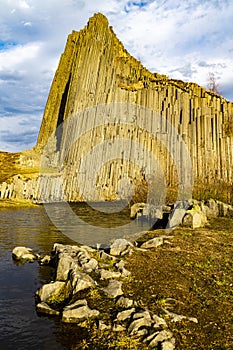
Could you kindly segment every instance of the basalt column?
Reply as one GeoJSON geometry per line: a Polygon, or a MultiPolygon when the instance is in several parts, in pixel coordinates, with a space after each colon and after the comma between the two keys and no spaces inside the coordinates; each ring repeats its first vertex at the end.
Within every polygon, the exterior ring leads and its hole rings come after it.
{"type": "Polygon", "coordinates": [[[220,96],[204,89],[196,84],[173,80],[165,76],[150,72],[126,51],[103,15],[97,13],[89,21],[86,27],[78,32],[73,31],[69,36],[52,84],[45,110],[36,148],[46,160],[46,169],[40,178],[41,187],[38,191],[38,196],[45,200],[67,200],[71,201],[90,200],[113,200],[119,198],[118,182],[126,178],[132,183],[143,180],[145,168],[153,173],[154,169],[148,154],[152,154],[165,177],[166,185],[174,187],[185,181],[186,158],[183,153],[182,142],[184,142],[192,161],[192,175],[195,181],[206,181],[213,184],[218,180],[224,181],[228,184],[232,182],[233,157],[233,104],[220,96]],[[122,144],[122,154],[111,156],[111,146],[122,144]],[[92,161],[93,157],[98,158],[101,167],[97,169],[92,161]],[[147,124],[142,125],[142,120],[146,120],[148,113],[153,116],[147,124]],[[83,166],[84,158],[91,160],[83,166]],[[53,169],[53,173],[48,171],[49,166],[53,169]],[[176,133],[181,139],[173,137],[176,133]],[[84,198],[82,191],[86,192],[84,198]]]}

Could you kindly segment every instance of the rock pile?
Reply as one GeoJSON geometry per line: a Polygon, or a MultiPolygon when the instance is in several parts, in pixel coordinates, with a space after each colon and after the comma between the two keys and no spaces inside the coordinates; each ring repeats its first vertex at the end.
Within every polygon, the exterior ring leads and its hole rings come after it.
{"type": "MultiPolygon", "coordinates": [[[[176,322],[185,319],[189,321],[197,322],[196,318],[190,318],[172,313],[165,309],[160,310],[159,315],[147,309],[142,307],[134,300],[130,298],[124,290],[124,280],[130,277],[130,272],[126,267],[126,261],[122,258],[127,254],[132,254],[136,249],[143,249],[154,248],[169,241],[173,237],[164,235],[143,243],[142,248],[137,248],[137,243],[133,244],[124,239],[117,239],[110,245],[105,245],[105,250],[92,248],[87,246],[65,245],[55,243],[53,247],[50,259],[48,257],[42,258],[37,256],[38,262],[52,264],[55,268],[55,281],[44,285],[36,292],[36,308],[38,313],[61,317],[61,322],[78,324],[84,327],[88,327],[95,323],[99,332],[105,331],[117,333],[120,337],[123,333],[129,337],[136,337],[150,348],[154,348],[158,346],[164,350],[170,350],[175,349],[175,339],[172,333],[169,329],[165,319],[167,317],[176,322]],[[107,312],[103,311],[95,298],[95,294],[99,296],[102,302],[104,301],[112,307],[107,307],[107,312]],[[165,318],[161,317],[161,314],[165,314],[165,318]]],[[[15,257],[17,251],[27,252],[16,246],[13,252],[15,257]]],[[[27,249],[30,254],[36,256],[31,249],[27,249]]],[[[20,254],[17,257],[24,259],[24,255],[20,254]]]]}
{"type": "Polygon", "coordinates": [[[210,199],[206,201],[199,201],[191,199],[193,200],[179,201],[173,204],[160,207],[156,207],[152,205],[144,203],[136,203],[131,207],[131,211],[130,215],[131,219],[145,220],[152,223],[154,229],[163,228],[171,228],[172,229],[179,225],[193,228],[193,229],[205,226],[208,218],[215,217],[233,217],[233,206],[214,199],[210,199]]]}

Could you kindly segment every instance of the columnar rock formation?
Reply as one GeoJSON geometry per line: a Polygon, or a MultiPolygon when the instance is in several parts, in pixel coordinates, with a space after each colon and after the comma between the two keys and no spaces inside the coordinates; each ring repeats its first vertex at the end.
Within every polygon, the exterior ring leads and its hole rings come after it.
{"type": "Polygon", "coordinates": [[[123,190],[119,195],[118,181],[126,179],[133,184],[137,184],[148,175],[154,174],[155,187],[159,187],[164,180],[167,186],[181,188],[192,182],[192,175],[195,181],[203,181],[214,184],[218,179],[228,184],[232,183],[233,155],[233,103],[195,84],[170,79],[165,76],[150,72],[126,51],[103,15],[97,14],[92,17],[85,28],[78,32],[74,31],[69,36],[52,84],[45,110],[36,148],[43,156],[42,172],[38,183],[42,184],[32,196],[39,200],[67,200],[71,201],[90,200],[113,200],[125,195],[123,190]],[[118,154],[111,150],[111,146],[118,149],[118,154]],[[191,170],[188,155],[190,155],[192,166],[191,170]],[[98,158],[98,166],[92,160],[98,158]],[[151,161],[151,157],[157,161],[151,161]]]}

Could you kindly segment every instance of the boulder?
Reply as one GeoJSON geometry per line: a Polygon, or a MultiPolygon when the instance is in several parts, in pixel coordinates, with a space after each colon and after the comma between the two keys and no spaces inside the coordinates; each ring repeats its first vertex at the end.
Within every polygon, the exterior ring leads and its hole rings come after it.
{"type": "Polygon", "coordinates": [[[39,299],[41,302],[45,302],[50,306],[58,306],[64,302],[70,297],[71,293],[71,287],[70,282],[65,282],[58,281],[43,285],[38,291],[37,289],[36,295],[39,299]]]}
{"type": "Polygon", "coordinates": [[[124,267],[126,263],[124,260],[120,260],[119,262],[115,264],[116,267],[121,274],[122,277],[127,277],[131,275],[131,272],[129,271],[124,267]]]}
{"type": "Polygon", "coordinates": [[[59,255],[59,259],[57,267],[56,276],[56,280],[61,281],[67,281],[70,270],[76,266],[77,262],[75,263],[74,259],[66,253],[62,253],[59,255]]]}
{"type": "Polygon", "coordinates": [[[120,272],[122,277],[129,277],[131,274],[131,272],[124,267],[118,267],[118,269],[120,272]]]}
{"type": "Polygon", "coordinates": [[[66,323],[80,323],[84,321],[99,317],[99,312],[98,310],[90,309],[87,304],[87,302],[84,298],[84,300],[79,300],[72,304],[67,306],[63,309],[62,316],[62,321],[66,323]]]}
{"type": "Polygon", "coordinates": [[[166,228],[174,228],[180,225],[186,212],[190,206],[190,205],[188,201],[184,201],[182,202],[177,202],[174,208],[171,212],[168,218],[168,222],[166,228]]]}
{"type": "Polygon", "coordinates": [[[116,303],[116,306],[120,308],[126,308],[124,309],[130,308],[135,304],[134,301],[128,298],[121,296],[116,303]]]}
{"type": "Polygon", "coordinates": [[[130,217],[131,219],[135,219],[138,215],[138,214],[142,215],[143,210],[145,206],[145,203],[136,203],[132,205],[130,209],[130,217]]]}
{"type": "Polygon", "coordinates": [[[115,298],[123,294],[122,287],[122,282],[114,280],[110,280],[108,285],[107,287],[102,289],[106,295],[110,298],[115,298]]]}
{"type": "Polygon", "coordinates": [[[39,264],[42,265],[50,265],[51,261],[51,256],[47,255],[43,256],[45,257],[41,257],[37,260],[39,260],[39,264]]]}
{"type": "Polygon", "coordinates": [[[111,326],[110,325],[106,325],[104,322],[100,321],[99,320],[99,324],[98,329],[101,331],[110,330],[111,328],[111,326]]]}
{"type": "Polygon", "coordinates": [[[112,331],[117,332],[125,332],[126,331],[126,327],[123,326],[118,324],[114,324],[112,330],[112,331]]]}
{"type": "Polygon", "coordinates": [[[120,272],[110,271],[103,269],[101,269],[100,272],[100,278],[103,279],[111,279],[118,278],[122,275],[121,274],[120,272]]]}
{"type": "Polygon", "coordinates": [[[149,343],[149,348],[154,348],[158,346],[160,344],[164,342],[172,339],[173,338],[173,334],[170,331],[166,330],[162,330],[164,331],[154,333],[144,340],[144,341],[149,343]]]}
{"type": "Polygon", "coordinates": [[[59,316],[59,311],[52,309],[47,303],[43,302],[42,303],[38,303],[36,307],[38,313],[41,313],[54,316],[59,316]]]}
{"type": "Polygon", "coordinates": [[[116,257],[110,255],[103,251],[99,251],[98,254],[99,258],[107,262],[114,261],[116,260],[116,257]]]}
{"type": "Polygon", "coordinates": [[[167,325],[166,321],[162,318],[154,314],[152,317],[153,323],[153,328],[160,328],[161,326],[163,327],[167,327],[167,325]]]}
{"type": "Polygon", "coordinates": [[[185,216],[186,212],[186,210],[181,208],[179,209],[174,209],[171,213],[169,217],[167,227],[165,228],[174,228],[178,226],[179,226],[182,221],[184,216],[185,216]]]}
{"type": "Polygon", "coordinates": [[[79,264],[82,266],[86,264],[90,261],[91,258],[89,254],[86,250],[81,250],[83,251],[79,251],[77,255],[79,264]]]}
{"type": "Polygon", "coordinates": [[[175,348],[175,338],[173,337],[169,340],[165,340],[167,341],[162,342],[162,345],[161,350],[174,350],[175,348]]]}
{"type": "Polygon", "coordinates": [[[77,256],[79,252],[84,250],[86,251],[85,249],[76,245],[70,246],[72,245],[64,245],[59,243],[55,243],[52,250],[52,255],[55,256],[60,257],[58,256],[62,253],[65,253],[74,258],[77,257],[77,256]]]}
{"type": "Polygon", "coordinates": [[[73,295],[81,291],[89,288],[93,286],[95,286],[95,282],[88,274],[81,272],[78,268],[73,270],[72,270],[70,274],[70,279],[72,290],[73,295]]]}
{"type": "Polygon", "coordinates": [[[141,248],[144,249],[156,248],[161,245],[164,244],[166,239],[170,239],[174,237],[172,236],[159,236],[154,238],[153,238],[145,242],[141,245],[141,248]]]}
{"type": "Polygon", "coordinates": [[[233,206],[230,205],[219,201],[217,201],[219,212],[219,216],[224,217],[233,217],[233,206]]]}
{"type": "Polygon", "coordinates": [[[146,216],[147,218],[154,219],[162,219],[163,217],[163,211],[161,207],[157,207],[153,205],[147,204],[146,203],[142,211],[142,216],[146,216]]]}
{"type": "Polygon", "coordinates": [[[118,322],[122,322],[128,319],[130,319],[131,315],[135,312],[135,308],[130,308],[132,309],[129,309],[122,311],[117,314],[116,321],[118,322]]]}
{"type": "Polygon", "coordinates": [[[111,244],[110,249],[110,254],[114,256],[118,256],[123,255],[129,251],[128,247],[133,247],[132,243],[131,243],[125,239],[117,239],[111,244]]]}
{"type": "Polygon", "coordinates": [[[83,270],[88,273],[89,273],[96,270],[97,268],[98,270],[98,261],[96,259],[92,258],[90,260],[82,265],[83,270]]]}
{"type": "Polygon", "coordinates": [[[217,203],[214,199],[210,199],[205,202],[206,209],[205,207],[206,211],[207,218],[216,217],[220,216],[219,215],[219,208],[217,203]]]}
{"type": "Polygon", "coordinates": [[[148,319],[150,322],[152,319],[150,313],[148,310],[143,310],[145,311],[141,311],[134,314],[133,317],[134,320],[142,318],[148,319]]]}
{"type": "Polygon", "coordinates": [[[184,217],[182,222],[182,226],[189,227],[190,227],[193,229],[203,227],[205,226],[207,222],[207,218],[206,216],[201,210],[199,206],[196,206],[190,210],[187,211],[184,217]]]}
{"type": "MultiPolygon", "coordinates": [[[[148,314],[143,312],[142,313],[134,314],[133,319],[128,328],[128,331],[131,336],[134,335],[138,335],[139,331],[143,328],[151,327],[152,323],[151,317],[150,316],[148,311],[148,314]],[[139,317],[139,314],[141,314],[141,317],[139,317]]],[[[141,336],[141,333],[140,334],[141,336]]]]}
{"type": "Polygon", "coordinates": [[[34,254],[32,249],[30,248],[28,248],[21,246],[17,247],[15,247],[12,252],[12,258],[17,261],[28,262],[35,262],[33,261],[37,260],[37,256],[34,254]]]}

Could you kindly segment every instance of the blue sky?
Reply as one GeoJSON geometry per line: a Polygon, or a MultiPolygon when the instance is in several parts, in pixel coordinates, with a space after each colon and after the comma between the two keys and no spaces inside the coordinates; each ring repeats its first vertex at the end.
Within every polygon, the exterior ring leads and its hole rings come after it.
{"type": "Polygon", "coordinates": [[[0,150],[11,151],[18,151],[29,149],[35,145],[45,105],[51,84],[60,56],[64,49],[67,36],[72,30],[79,30],[84,27],[90,17],[96,12],[101,12],[107,16],[117,35],[129,52],[137,58],[150,70],[167,75],[171,78],[195,82],[207,88],[209,73],[214,73],[219,89],[223,96],[233,102],[233,0],[145,0],[137,1],[111,0],[107,1],[101,0],[92,1],[70,0],[0,0],[0,150]]]}

